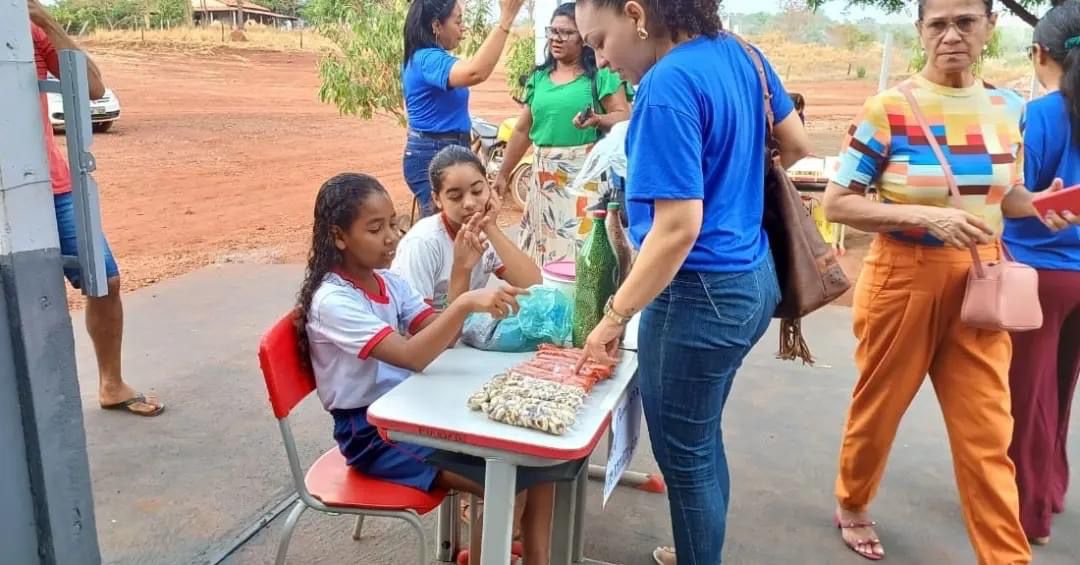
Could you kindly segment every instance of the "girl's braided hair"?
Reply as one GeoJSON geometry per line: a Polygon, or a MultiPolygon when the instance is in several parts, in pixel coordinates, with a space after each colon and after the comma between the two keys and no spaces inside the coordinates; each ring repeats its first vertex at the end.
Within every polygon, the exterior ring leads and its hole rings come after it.
{"type": "Polygon", "coordinates": [[[311,247],[309,252],[305,278],[297,298],[295,322],[301,358],[310,363],[310,350],[306,328],[313,295],[323,280],[341,262],[341,253],[335,246],[333,226],[347,232],[357,218],[362,204],[372,195],[379,194],[389,197],[388,192],[375,178],[364,174],[347,173],[337,175],[324,183],[318,192],[315,205],[311,247]]]}
{"type": "MultiPolygon", "coordinates": [[[[724,28],[719,15],[719,2],[715,0],[637,0],[651,17],[659,21],[672,38],[682,33],[689,35],[702,35],[715,38],[724,28]]],[[[621,10],[628,0],[577,0],[581,3],[591,3],[598,6],[608,6],[621,10]]]]}

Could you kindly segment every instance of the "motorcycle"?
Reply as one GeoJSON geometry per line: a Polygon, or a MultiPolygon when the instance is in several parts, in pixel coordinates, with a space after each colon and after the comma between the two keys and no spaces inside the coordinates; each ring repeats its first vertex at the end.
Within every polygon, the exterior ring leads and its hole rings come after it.
{"type": "MultiPolygon", "coordinates": [[[[480,159],[485,169],[489,182],[494,182],[501,168],[507,147],[518,118],[509,118],[496,125],[481,118],[473,117],[471,131],[471,149],[480,159]]],[[[532,164],[534,156],[530,153],[525,155],[511,173],[507,187],[515,207],[524,211],[527,195],[533,184],[532,164]]]]}

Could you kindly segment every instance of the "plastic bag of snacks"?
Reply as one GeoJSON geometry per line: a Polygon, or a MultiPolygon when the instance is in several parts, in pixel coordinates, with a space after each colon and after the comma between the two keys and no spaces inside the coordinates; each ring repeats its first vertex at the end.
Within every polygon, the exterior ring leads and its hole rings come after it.
{"type": "Polygon", "coordinates": [[[520,312],[502,320],[496,320],[489,314],[471,314],[465,321],[461,341],[470,346],[482,350],[506,352],[523,352],[536,350],[539,345],[546,343],[560,345],[566,343],[570,337],[572,313],[572,303],[564,294],[555,289],[537,285],[529,289],[529,294],[519,297],[520,312]]]}

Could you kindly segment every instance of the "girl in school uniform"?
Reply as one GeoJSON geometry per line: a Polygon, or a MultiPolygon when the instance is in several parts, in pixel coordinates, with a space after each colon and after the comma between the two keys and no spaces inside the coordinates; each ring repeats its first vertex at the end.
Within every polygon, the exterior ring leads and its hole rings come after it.
{"type": "Polygon", "coordinates": [[[437,310],[441,310],[465,292],[486,287],[492,274],[515,287],[526,288],[541,283],[541,273],[537,264],[514,243],[498,226],[496,220],[501,203],[496,193],[490,189],[485,170],[477,156],[466,147],[450,146],[443,149],[432,159],[429,172],[433,200],[441,213],[423,219],[416,223],[401,240],[391,270],[406,280],[437,310]]]}
{"type": "MultiPolygon", "coordinates": [[[[471,150],[458,146],[450,146],[441,150],[432,160],[429,170],[432,198],[440,213],[423,219],[416,223],[400,241],[391,269],[415,289],[437,310],[442,310],[466,293],[487,287],[492,274],[515,287],[526,288],[541,283],[540,268],[498,226],[496,221],[501,202],[496,192],[491,190],[482,163],[471,150]]],[[[536,485],[528,490],[524,516],[549,516],[553,511],[554,486],[551,482],[536,485]]],[[[524,518],[516,527],[523,527],[528,535],[543,539],[550,536],[550,519],[537,522],[524,518]]]]}
{"type": "MultiPolygon", "coordinates": [[[[367,406],[415,372],[422,371],[455,340],[468,313],[487,312],[499,319],[517,309],[517,297],[525,292],[513,286],[465,292],[438,314],[403,278],[386,270],[394,259],[399,237],[396,214],[388,193],[376,179],[362,174],[341,174],[324,183],[316,199],[312,244],[305,279],[298,298],[298,329],[302,353],[309,356],[320,400],[334,418],[334,437],[349,465],[367,475],[426,491],[440,487],[483,496],[483,462],[442,453],[427,447],[383,441],[366,416],[367,406]]],[[[547,563],[550,540],[530,537],[526,531],[525,551],[528,562],[547,563]]],[[[519,472],[518,488],[523,490],[539,481],[535,476],[519,472]]],[[[479,563],[480,529],[474,527],[472,563],[479,563]]]]}

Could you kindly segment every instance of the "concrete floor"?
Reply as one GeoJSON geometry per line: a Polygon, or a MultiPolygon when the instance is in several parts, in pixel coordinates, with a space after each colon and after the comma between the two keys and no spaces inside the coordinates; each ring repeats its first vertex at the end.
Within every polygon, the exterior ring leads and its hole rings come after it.
{"type": "MultiPolygon", "coordinates": [[[[217,563],[237,539],[291,492],[284,454],[257,365],[256,352],[259,335],[290,306],[302,272],[298,266],[228,265],[209,268],[135,292],[126,297],[125,370],[130,381],[145,391],[159,394],[170,404],[166,415],[149,421],[96,409],[96,369],[79,313],[74,318],[95,494],[97,526],[106,564],[217,563]]],[[[832,490],[840,428],[854,375],[849,309],[829,308],[807,320],[807,334],[820,362],[813,368],[774,360],[775,332],[765,338],[740,373],[726,417],[726,437],[733,478],[733,498],[727,536],[727,563],[864,564],[842,546],[831,524],[832,490]]],[[[892,564],[974,563],[961,520],[942,418],[928,386],[916,400],[902,425],[874,511],[892,564]]],[[[591,484],[586,555],[628,565],[648,565],[653,546],[671,541],[664,497],[620,488],[602,511],[599,484],[591,484]]],[[[349,563],[388,565],[414,562],[413,539],[403,525],[383,520],[369,520],[364,541],[350,539],[351,519],[309,513],[304,517],[290,552],[291,563],[349,563]]],[[[1080,564],[1080,495],[1072,491],[1069,511],[1056,520],[1054,545],[1036,551],[1036,564],[1080,564]]],[[[305,461],[331,446],[330,421],[312,397],[296,413],[295,430],[305,461]]],[[[283,517],[277,518],[224,561],[230,564],[271,564],[283,517]]],[[[632,468],[656,471],[645,441],[632,468]]],[[[1072,453],[1080,453],[1080,440],[1073,434],[1072,453]]]]}

